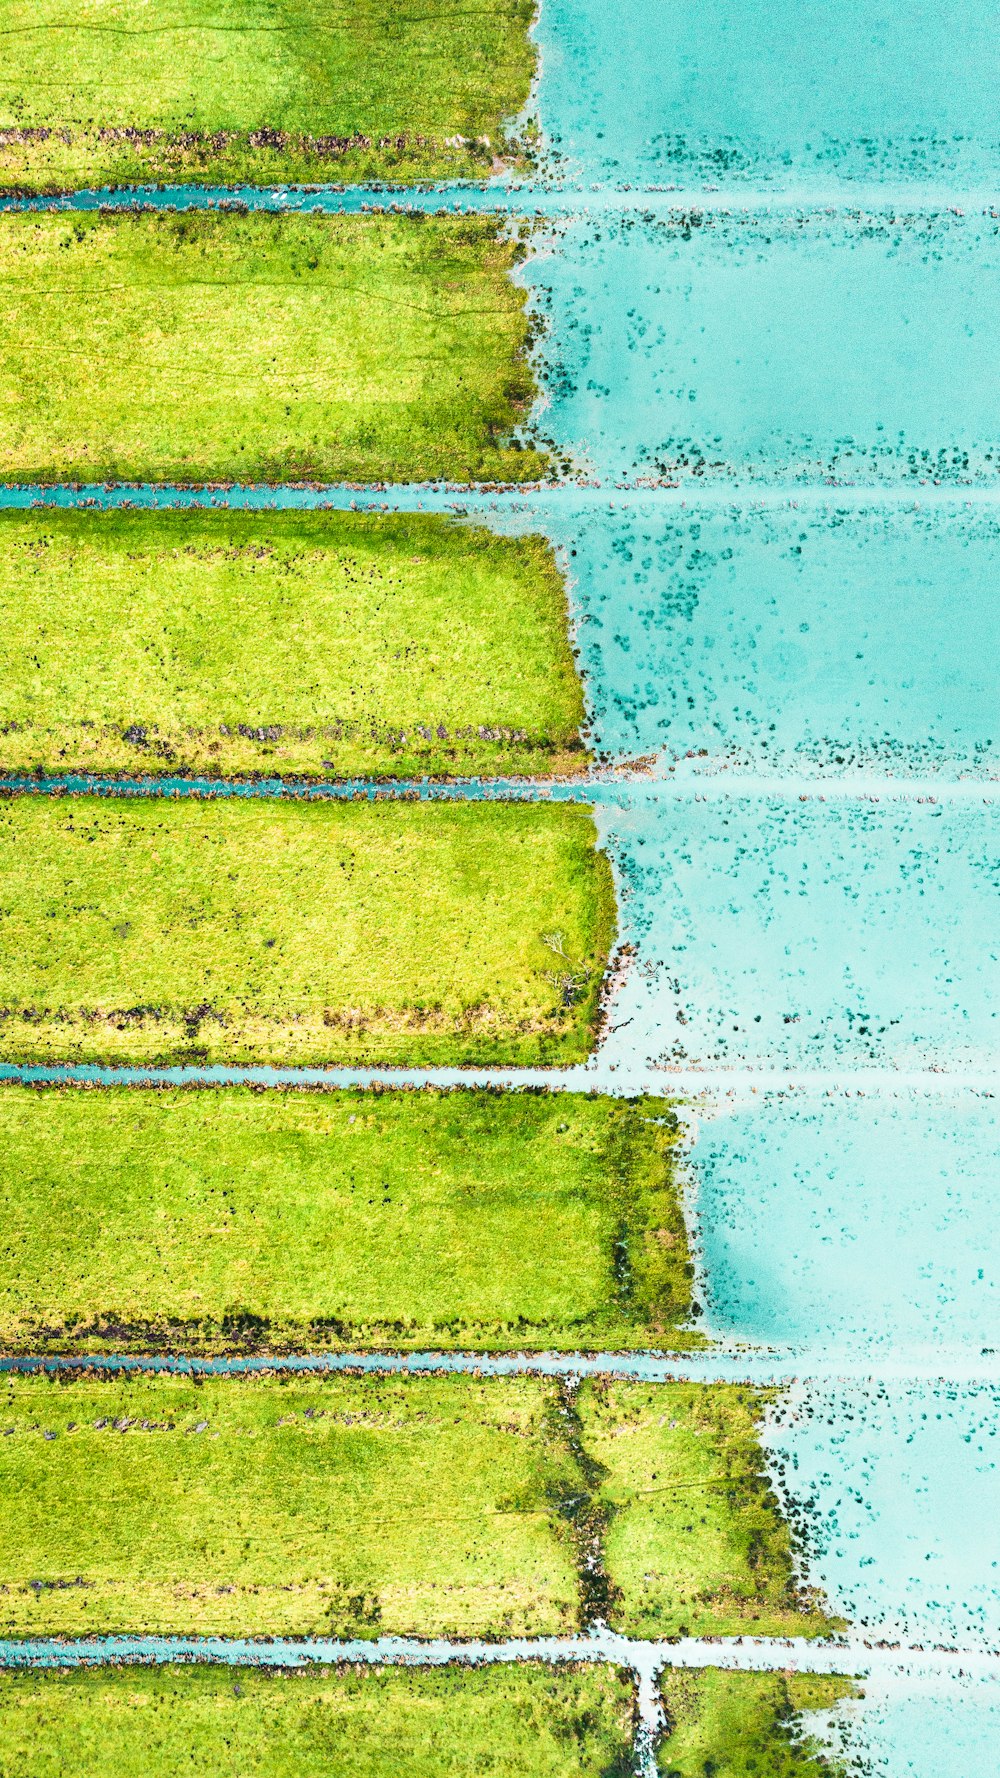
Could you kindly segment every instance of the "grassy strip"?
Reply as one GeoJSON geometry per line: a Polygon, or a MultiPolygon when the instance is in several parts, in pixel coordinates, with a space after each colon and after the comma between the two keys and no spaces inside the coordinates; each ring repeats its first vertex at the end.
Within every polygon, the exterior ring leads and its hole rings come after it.
{"type": "Polygon", "coordinates": [[[697,1672],[670,1671],[663,1676],[662,1689],[670,1729],[660,1746],[658,1763],[661,1778],[742,1778],[845,1778],[844,1765],[809,1734],[809,1724],[801,1720],[803,1713],[829,1710],[843,1698],[856,1695],[858,1689],[851,1681],[828,1675],[738,1672],[709,1669],[697,1672]]]}
{"type": "Polygon", "coordinates": [[[624,1101],[579,1095],[384,1092],[284,1093],[0,1088],[0,1347],[5,1350],[286,1351],[354,1347],[541,1347],[693,1345],[699,1336],[676,1326],[690,1314],[690,1269],[685,1229],[671,1175],[677,1124],[665,1100],[624,1101]]]}
{"type": "Polygon", "coordinates": [[[561,773],[582,771],[588,760],[579,738],[584,703],[569,641],[565,591],[549,545],[541,536],[507,537],[428,515],[369,516],[354,513],[84,512],[0,512],[0,771],[185,772],[229,776],[266,772],[319,777],[561,773]]]}
{"type": "Polygon", "coordinates": [[[482,1669],[347,1668],[281,1672],[191,1666],[0,1673],[0,1769],[6,1778],[183,1778],[194,1772],[208,1778],[444,1778],[466,1778],[474,1771],[501,1778],[628,1778],[633,1730],[633,1686],[627,1676],[603,1667],[502,1666],[482,1669]]]}
{"type": "Polygon", "coordinates": [[[791,1536],[769,1485],[758,1435],[759,1420],[768,1399],[766,1392],[730,1385],[667,1384],[654,1386],[591,1382],[581,1387],[579,1412],[585,1449],[605,1471],[598,1497],[609,1519],[604,1542],[607,1572],[618,1594],[613,1623],[630,1635],[655,1638],[714,1635],[816,1636],[838,1626],[823,1611],[820,1599],[796,1586],[791,1536]]]}
{"type": "Polygon", "coordinates": [[[504,443],[532,396],[523,295],[507,277],[519,251],[490,219],[143,212],[0,214],[0,478],[11,481],[269,482],[450,480],[519,482],[537,476],[546,466],[537,453],[504,443]]]}
{"type": "Polygon", "coordinates": [[[172,1374],[112,1379],[6,1377],[0,1413],[0,1634],[20,1636],[129,1632],[252,1635],[492,1635],[567,1631],[579,1621],[576,1552],[562,1510],[580,1492],[579,1472],[562,1430],[552,1390],[534,1380],[275,1378],[189,1380],[172,1374]]]}
{"type": "Polygon", "coordinates": [[[393,1063],[568,1062],[588,1054],[594,1041],[600,985],[615,927],[610,866],[596,848],[591,812],[567,805],[354,803],[36,798],[22,794],[0,801],[0,901],[5,929],[0,978],[0,1057],[68,1060],[393,1063]]]}
{"type": "Polygon", "coordinates": [[[401,9],[390,0],[363,0],[332,12],[306,0],[189,0],[183,7],[165,0],[115,0],[75,17],[57,0],[9,0],[4,9],[4,64],[0,80],[0,181],[9,188],[53,190],[75,185],[163,182],[261,183],[482,178],[509,149],[503,122],[524,107],[536,58],[527,34],[534,0],[492,0],[488,7],[471,8],[462,0],[436,0],[433,10],[401,9]]]}

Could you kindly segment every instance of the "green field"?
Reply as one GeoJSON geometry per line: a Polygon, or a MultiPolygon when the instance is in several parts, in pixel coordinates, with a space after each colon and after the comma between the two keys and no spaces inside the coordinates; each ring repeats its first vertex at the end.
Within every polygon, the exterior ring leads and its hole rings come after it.
{"type": "Polygon", "coordinates": [[[56,0],[4,0],[4,57],[0,83],[0,183],[7,188],[47,190],[119,183],[258,183],[483,178],[510,149],[503,127],[527,100],[536,55],[526,33],[534,12],[533,0],[494,0],[488,7],[470,8],[460,0],[438,0],[433,9],[402,12],[388,0],[360,0],[336,13],[298,0],[189,0],[185,6],[169,0],[94,0],[70,13],[56,0]]]}
{"type": "Polygon", "coordinates": [[[614,897],[608,860],[597,852],[591,811],[564,804],[353,802],[35,797],[29,794],[0,798],[0,893],[4,941],[0,964],[0,1058],[11,1059],[436,1064],[570,1062],[585,1056],[593,1046],[600,984],[614,934],[614,897]]]}
{"type": "Polygon", "coordinates": [[[341,1668],[280,1671],[198,1666],[0,1673],[0,1769],[6,1778],[281,1778],[466,1778],[475,1771],[511,1778],[629,1778],[634,1688],[626,1676],[605,1668],[506,1665],[481,1669],[341,1668]]]}
{"type": "Polygon", "coordinates": [[[528,331],[523,294],[508,277],[519,250],[490,219],[386,215],[326,216],[108,211],[87,213],[0,213],[0,479],[12,482],[234,482],[525,481],[547,466],[536,452],[507,443],[535,389],[525,356],[528,331]]]}
{"type": "Polygon", "coordinates": [[[108,1377],[65,1373],[4,1377],[0,1420],[0,1636],[76,1635],[107,1632],[252,1635],[500,1635],[566,1632],[593,1620],[601,1600],[612,1601],[612,1622],[636,1635],[816,1634],[833,1627],[817,1608],[796,1609],[789,1536],[759,1477],[762,1459],[753,1431],[761,1397],[715,1385],[580,1386],[524,1378],[295,1376],[285,1372],[197,1381],[171,1374],[108,1377]],[[736,1450],[755,1484],[736,1476],[718,1485],[736,1450]],[[686,1507],[676,1508],[679,1475],[686,1507]]]}
{"type": "Polygon", "coordinates": [[[685,1229],[671,1173],[677,1125],[665,1100],[626,1101],[573,1094],[390,1092],[262,1093],[240,1088],[199,1091],[36,1089],[0,1085],[0,1348],[7,1350],[301,1351],[344,1347],[540,1347],[692,1345],[699,1336],[679,1327],[690,1314],[690,1266],[685,1229]]]}
{"type": "Polygon", "coordinates": [[[842,1762],[825,1750],[811,1733],[807,1712],[831,1710],[842,1698],[856,1695],[856,1685],[839,1677],[798,1674],[738,1672],[707,1669],[697,1672],[667,1671],[660,1682],[670,1731],[660,1744],[658,1766],[662,1778],[793,1778],[847,1778],[842,1762]]]}
{"type": "Polygon", "coordinates": [[[605,1471],[599,1495],[610,1520],[605,1543],[607,1568],[619,1592],[613,1626],[632,1636],[658,1638],[713,1635],[814,1636],[830,1630],[834,1622],[823,1614],[820,1600],[796,1588],[791,1536],[768,1482],[758,1435],[759,1421],[769,1398],[765,1391],[729,1385],[590,1383],[582,1387],[580,1409],[584,1445],[605,1471]]]}
{"type": "Polygon", "coordinates": [[[581,772],[588,758],[579,737],[584,705],[569,640],[566,595],[551,548],[541,536],[506,537],[440,517],[349,513],[90,512],[49,510],[0,512],[0,771],[135,773],[399,777],[581,772]]]}
{"type": "Polygon", "coordinates": [[[579,1608],[574,1550],[558,1505],[580,1488],[579,1474],[554,1409],[553,1392],[535,1381],[454,1378],[276,1380],[272,1377],[204,1381],[164,1375],[124,1380],[6,1377],[0,1402],[0,1634],[18,1636],[136,1631],[236,1635],[492,1635],[558,1632],[574,1628],[579,1608]]]}

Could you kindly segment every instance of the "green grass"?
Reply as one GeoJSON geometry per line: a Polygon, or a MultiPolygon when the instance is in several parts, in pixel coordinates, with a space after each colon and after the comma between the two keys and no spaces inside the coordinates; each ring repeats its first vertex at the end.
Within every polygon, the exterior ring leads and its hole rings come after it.
{"type": "Polygon", "coordinates": [[[554,1390],[534,1380],[453,1378],[276,1380],[273,1376],[193,1381],[170,1374],[123,1379],[6,1377],[0,1396],[0,1634],[17,1637],[122,1632],[249,1635],[485,1635],[554,1633],[574,1628],[579,1612],[574,1546],[558,1505],[580,1488],[579,1473],[555,1409],[554,1390]]]}
{"type": "Polygon", "coordinates": [[[658,1764],[661,1778],[785,1778],[845,1778],[841,1760],[827,1752],[812,1734],[803,1713],[831,1710],[842,1698],[856,1695],[856,1685],[840,1677],[797,1674],[737,1672],[707,1669],[699,1672],[668,1671],[662,1678],[662,1690],[670,1731],[660,1745],[658,1764]]]}
{"type": "Polygon", "coordinates": [[[60,1373],[4,1377],[0,1412],[0,1637],[116,1633],[483,1636],[567,1632],[600,1614],[631,1635],[816,1635],[840,1627],[795,1590],[789,1532],[764,1481],[757,1427],[761,1393],[715,1385],[564,1384],[528,1378],[299,1376],[277,1373],[195,1380],[173,1374],[117,1376],[60,1373]]]}
{"type": "Polygon", "coordinates": [[[545,469],[541,456],[506,444],[535,387],[524,356],[528,333],[523,294],[508,277],[519,251],[489,218],[190,213],[0,214],[0,479],[17,482],[138,482],[524,481],[545,469]]]}
{"type": "Polygon", "coordinates": [[[380,1063],[571,1062],[593,1048],[599,988],[614,932],[614,898],[609,864],[597,851],[591,811],[569,805],[463,804],[36,797],[29,794],[0,799],[0,1058],[74,1060],[380,1063]]]}
{"type": "Polygon", "coordinates": [[[0,771],[164,772],[235,776],[260,772],[319,777],[566,773],[584,769],[582,693],[569,642],[566,596],[550,545],[539,536],[509,537],[428,515],[371,516],[352,513],[86,512],[0,512],[0,771]]]}
{"type": "Polygon", "coordinates": [[[433,9],[401,9],[389,0],[361,0],[336,12],[298,0],[173,0],[106,0],[70,11],[58,0],[7,0],[3,8],[4,63],[0,81],[0,181],[6,188],[47,189],[114,183],[364,182],[382,178],[405,183],[421,178],[483,177],[510,148],[503,126],[525,103],[536,58],[527,34],[534,0],[497,0],[472,9],[459,0],[438,0],[433,9]]]}
{"type": "Polygon", "coordinates": [[[665,1100],[625,1101],[571,1094],[393,1092],[263,1093],[237,1088],[200,1092],[0,1087],[0,1346],[3,1350],[312,1350],[343,1347],[540,1347],[692,1345],[699,1336],[677,1327],[690,1313],[689,1249],[671,1170],[677,1125],[665,1100]]]}
{"type": "Polygon", "coordinates": [[[584,1446],[605,1471],[598,1496],[610,1519],[605,1540],[606,1568],[619,1594],[613,1624],[633,1636],[659,1638],[713,1635],[815,1636],[837,1626],[822,1612],[820,1598],[800,1591],[795,1582],[791,1536],[768,1482],[757,1428],[769,1397],[763,1391],[731,1385],[590,1383],[580,1389],[580,1413],[584,1446]]]}
{"type": "Polygon", "coordinates": [[[6,1778],[259,1778],[463,1778],[486,1772],[502,1778],[628,1778],[634,1689],[626,1676],[605,1668],[550,1669],[532,1664],[479,1669],[349,1668],[283,1672],[198,1666],[0,1673],[0,1769],[6,1778]]]}

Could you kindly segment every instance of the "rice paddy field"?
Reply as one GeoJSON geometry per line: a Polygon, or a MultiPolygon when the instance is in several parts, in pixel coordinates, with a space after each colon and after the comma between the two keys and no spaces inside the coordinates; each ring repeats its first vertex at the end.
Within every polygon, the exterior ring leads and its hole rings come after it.
{"type": "Polygon", "coordinates": [[[536,1379],[296,1377],[288,1373],[194,1379],[172,1373],[105,1376],[65,1372],[5,1376],[0,1407],[0,1634],[16,1638],[110,1633],[257,1636],[499,1636],[566,1632],[607,1613],[635,1617],[635,1549],[654,1572],[658,1595],[692,1620],[702,1634],[730,1634],[735,1617],[742,1630],[814,1634],[834,1627],[813,1602],[796,1611],[790,1544],[772,1498],[733,1475],[733,1452],[757,1477],[763,1460],[753,1432],[766,1398],[710,1385],[667,1389],[654,1412],[634,1388],[593,1394],[536,1379]],[[628,1463],[615,1454],[639,1433],[642,1454],[628,1463]],[[686,1495],[682,1526],[673,1496],[686,1495]],[[719,1575],[720,1548],[732,1567],[719,1575]]]}
{"type": "Polygon", "coordinates": [[[673,1167],[678,1131],[670,1104],[568,1094],[452,1092],[263,1092],[246,1089],[146,1091],[133,1087],[91,1091],[0,1087],[0,1345],[8,1351],[291,1351],[357,1348],[692,1346],[691,1260],[673,1167]]]}
{"type": "Polygon", "coordinates": [[[14,796],[0,802],[0,903],[4,910],[4,947],[0,960],[0,1058],[74,1060],[449,1063],[575,1061],[595,1043],[600,987],[616,927],[612,878],[589,811],[578,807],[477,803],[208,801],[14,796]]]}
{"type": "Polygon", "coordinates": [[[0,213],[0,478],[9,482],[294,483],[353,481],[526,481],[546,471],[545,458],[511,441],[535,388],[525,355],[528,339],[524,294],[509,279],[520,250],[491,219],[382,214],[321,216],[107,210],[82,213],[0,213]]]}
{"type": "Polygon", "coordinates": [[[631,1679],[611,1669],[585,1667],[552,1669],[528,1664],[480,1669],[344,1668],[283,1672],[189,1666],[0,1674],[0,1769],[10,1778],[185,1778],[193,1772],[208,1778],[380,1778],[465,1778],[470,1770],[487,1770],[501,1778],[521,1778],[528,1769],[539,1778],[624,1778],[631,1768],[633,1693],[631,1679]]]}
{"type": "Polygon", "coordinates": [[[551,547],[541,536],[503,537],[484,528],[420,514],[292,513],[9,511],[0,511],[0,770],[163,774],[403,777],[581,772],[589,758],[580,738],[584,704],[569,639],[566,593],[551,547]]]}
{"type": "Polygon", "coordinates": [[[487,8],[471,9],[458,0],[444,0],[431,11],[402,12],[388,0],[365,0],[336,12],[297,0],[227,0],[223,3],[121,0],[68,13],[56,0],[10,0],[4,8],[4,62],[0,82],[0,180],[7,188],[42,190],[138,183],[263,183],[481,177],[517,150],[506,127],[525,104],[536,58],[527,33],[535,10],[533,0],[501,0],[487,8]]]}

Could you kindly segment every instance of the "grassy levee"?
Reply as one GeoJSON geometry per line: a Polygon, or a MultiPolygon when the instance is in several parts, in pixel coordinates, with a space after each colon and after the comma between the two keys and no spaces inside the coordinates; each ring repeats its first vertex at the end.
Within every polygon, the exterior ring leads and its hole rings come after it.
{"type": "Polygon", "coordinates": [[[0,1058],[11,1059],[440,1064],[574,1062],[594,1046],[601,981],[614,935],[614,891],[590,811],[579,807],[490,803],[320,802],[35,797],[27,794],[0,798],[0,893],[4,942],[0,960],[0,1058]]]}
{"type": "Polygon", "coordinates": [[[390,215],[328,216],[104,211],[0,214],[0,480],[11,482],[271,483],[529,480],[547,467],[539,453],[506,443],[535,388],[525,357],[528,329],[523,294],[507,276],[520,251],[491,219],[390,215]]]}
{"type": "Polygon", "coordinates": [[[792,1536],[768,1481],[758,1427],[769,1398],[767,1392],[733,1385],[672,1383],[660,1385],[590,1382],[581,1386],[579,1410],[585,1449],[604,1471],[597,1497],[608,1519],[604,1543],[606,1570],[617,1595],[612,1624],[629,1635],[659,1639],[711,1635],[818,1636],[841,1626],[824,1612],[820,1597],[796,1584],[792,1536]]]}
{"type": "Polygon", "coordinates": [[[589,759],[580,739],[584,700],[570,644],[565,588],[548,542],[539,536],[507,537],[436,516],[348,513],[88,512],[50,509],[0,512],[0,772],[158,773],[245,776],[260,772],[311,777],[563,774],[583,771],[589,759]]]}
{"type": "Polygon", "coordinates": [[[843,1698],[857,1695],[857,1686],[850,1680],[828,1675],[741,1672],[707,1669],[697,1672],[667,1671],[660,1682],[669,1729],[659,1748],[658,1767],[662,1778],[748,1778],[847,1778],[843,1762],[811,1734],[807,1713],[830,1710],[843,1698]]]}
{"type": "Polygon", "coordinates": [[[202,1092],[0,1088],[0,1350],[92,1353],[101,1351],[272,1352],[377,1347],[541,1348],[691,1346],[690,1259],[672,1165],[678,1129],[669,1104],[565,1094],[400,1092],[264,1093],[237,1088],[202,1092]]]}
{"type": "Polygon", "coordinates": [[[461,0],[438,0],[432,10],[406,11],[390,0],[360,0],[335,12],[301,0],[191,0],[183,7],[174,0],[115,0],[73,15],[55,0],[8,0],[4,8],[4,60],[0,80],[0,187],[37,190],[120,183],[260,183],[481,178],[511,149],[504,123],[524,107],[536,58],[528,36],[534,0],[495,0],[487,7],[471,8],[461,0]]]}
{"type": "Polygon", "coordinates": [[[0,1632],[11,1637],[111,1633],[370,1636],[393,1633],[460,1636],[555,1633],[576,1627],[579,1611],[575,1548],[560,1505],[580,1492],[579,1470],[562,1430],[552,1389],[534,1380],[323,1378],[306,1381],[270,1375],[193,1381],[173,1374],[112,1379],[7,1376],[0,1400],[0,1632]]]}
{"type": "Polygon", "coordinates": [[[524,1664],[481,1669],[349,1668],[278,1672],[201,1666],[0,1673],[0,1769],[7,1778],[215,1778],[422,1778],[459,1778],[485,1771],[503,1778],[626,1778],[631,1770],[633,1688],[626,1676],[602,1667],[552,1668],[524,1664]]]}

